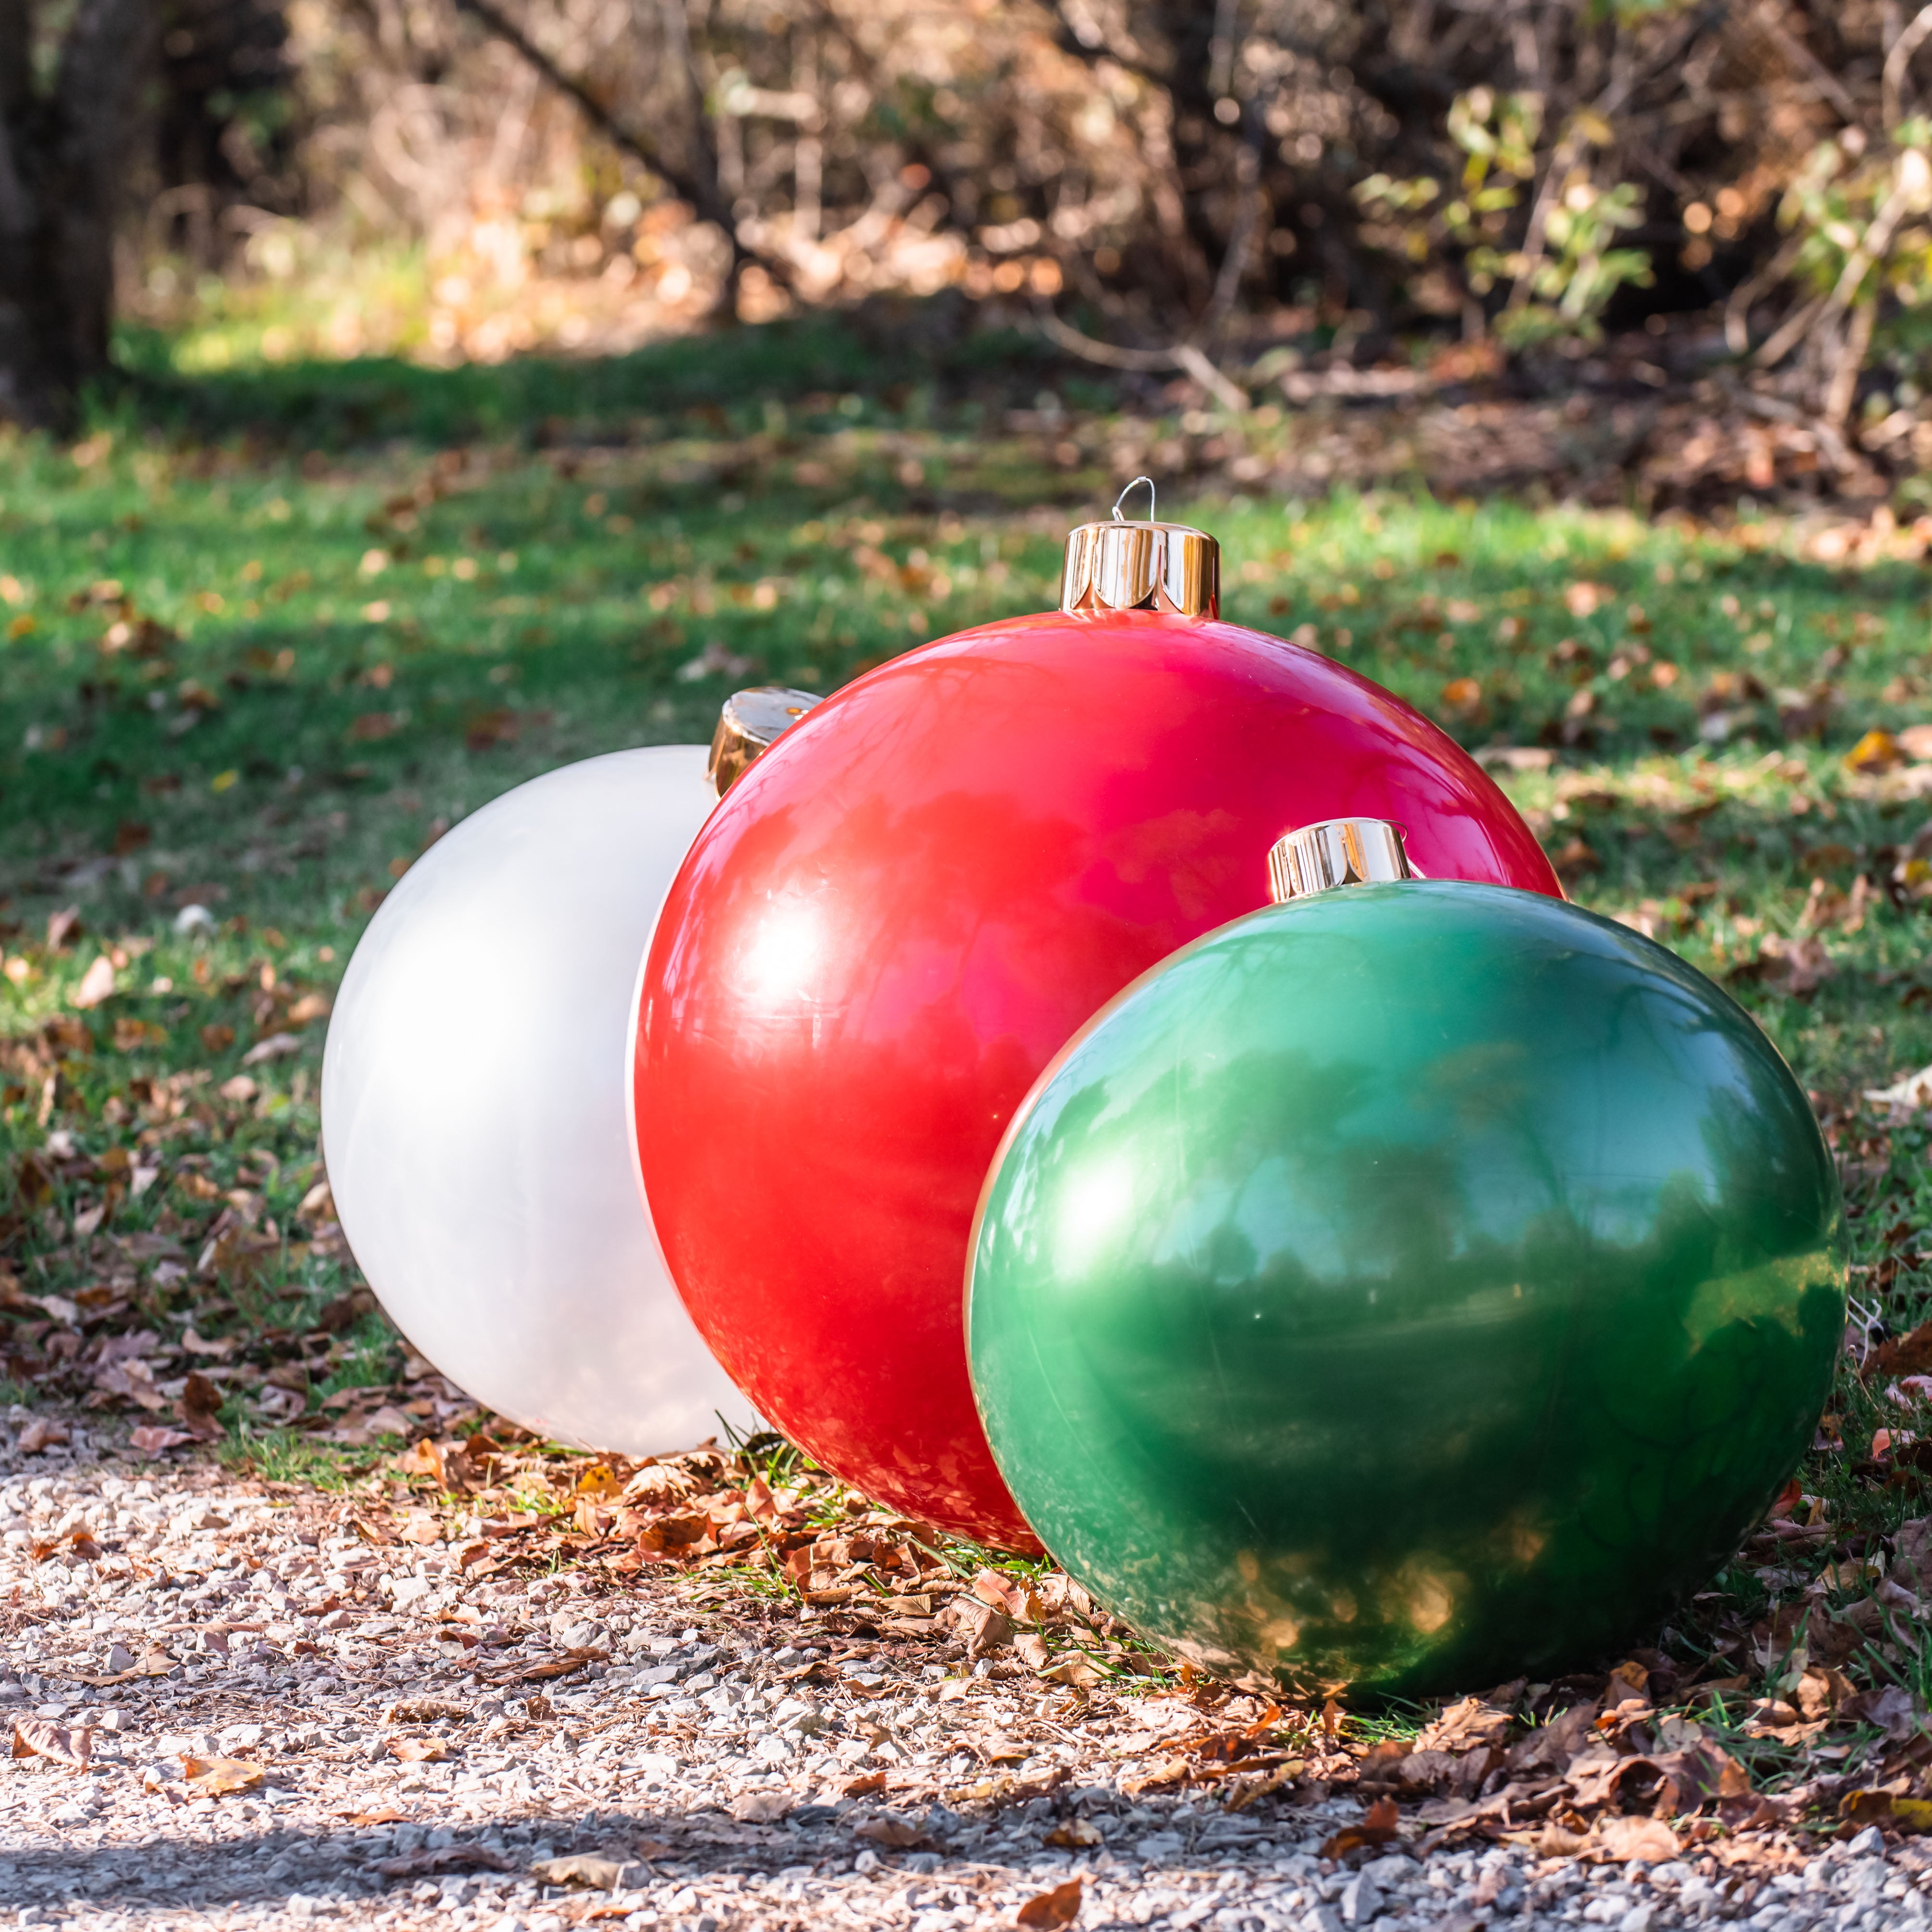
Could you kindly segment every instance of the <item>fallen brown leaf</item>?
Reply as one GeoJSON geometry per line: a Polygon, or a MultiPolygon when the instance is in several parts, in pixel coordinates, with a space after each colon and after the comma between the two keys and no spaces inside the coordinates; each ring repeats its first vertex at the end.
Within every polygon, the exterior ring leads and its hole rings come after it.
{"type": "Polygon", "coordinates": [[[1921,1324],[1902,1336],[1890,1337],[1870,1351],[1859,1370],[1861,1379],[1869,1381],[1874,1377],[1918,1373],[1932,1367],[1932,1321],[1921,1324]]]}
{"type": "Polygon", "coordinates": [[[1030,1899],[1017,1908],[1016,1923],[1038,1932],[1049,1932],[1071,1924],[1078,1915],[1082,1904],[1082,1882],[1077,1877],[1030,1899]]]}
{"type": "Polygon", "coordinates": [[[1439,1717],[1424,1728],[1415,1741],[1418,1751],[1459,1750],[1478,1744],[1502,1744],[1514,1725],[1510,1713],[1473,1694],[1445,1708],[1439,1717]]]}
{"type": "Polygon", "coordinates": [[[1075,1649],[1063,1654],[1058,1660],[1040,1674],[1043,1682],[1058,1683],[1077,1690],[1089,1690],[1106,1681],[1106,1673],[1085,1654],[1075,1649]]]}
{"type": "Polygon", "coordinates": [[[1321,1848],[1322,1857],[1338,1859],[1357,1850],[1390,1843],[1397,1835],[1400,1822],[1399,1809],[1394,1798],[1382,1798],[1371,1804],[1361,1820],[1333,1834],[1321,1848]]]}
{"type": "Polygon", "coordinates": [[[282,1031],[268,1036],[252,1046],[242,1057],[242,1066],[251,1067],[274,1059],[286,1057],[302,1051],[302,1042],[298,1036],[282,1031]]]}
{"type": "Polygon", "coordinates": [[[1889,770],[1902,761],[1904,755],[1900,742],[1888,732],[1876,728],[1867,730],[1843,760],[1847,769],[1862,772],[1878,772],[1889,770]]]}
{"type": "Polygon", "coordinates": [[[134,1429],[130,1437],[130,1445],[142,1456],[153,1456],[190,1443],[196,1438],[185,1431],[162,1426],[146,1425],[134,1429]]]}
{"type": "Polygon", "coordinates": [[[89,964],[70,1002],[76,1009],[86,1010],[101,1004],[114,993],[116,988],[115,968],[106,956],[99,956],[89,964]]]}
{"type": "Polygon", "coordinates": [[[1120,1788],[1124,1794],[1132,1797],[1145,1791],[1186,1780],[1190,1768],[1187,1759],[1178,1756],[1169,1758],[1144,1775],[1122,1780],[1120,1788]]]}
{"type": "Polygon", "coordinates": [[[891,1849],[906,1849],[927,1843],[927,1834],[920,1826],[905,1820],[888,1814],[881,1817],[865,1820],[854,1827],[854,1834],[891,1849]]]}
{"type": "Polygon", "coordinates": [[[193,1436],[206,1440],[218,1439],[224,1432],[219,1418],[221,1396],[213,1382],[198,1371],[192,1371],[187,1378],[176,1408],[182,1425],[193,1436]]]}
{"type": "Polygon", "coordinates": [[[1513,1772],[1541,1769],[1561,1773],[1571,1760],[1596,1743],[1595,1724],[1600,1709],[1594,1702],[1570,1706],[1510,1748],[1508,1756],[1508,1767],[1513,1772]]]}
{"type": "Polygon", "coordinates": [[[843,1795],[849,1798],[872,1795],[884,1790],[886,1784],[884,1772],[875,1771],[861,1774],[850,1780],[842,1787],[843,1795]]]}
{"type": "Polygon", "coordinates": [[[1904,1743],[1920,1727],[1921,1710],[1910,1693],[1898,1685],[1886,1685],[1878,1690],[1858,1694],[1844,1702],[1843,1714],[1857,1720],[1870,1724],[1882,1731],[1892,1742],[1904,1743]]]}
{"type": "Polygon", "coordinates": [[[400,1762],[442,1762],[448,1756],[447,1748],[442,1740],[432,1738],[398,1737],[389,1741],[389,1754],[400,1762]]]}
{"type": "Polygon", "coordinates": [[[1599,1856],[1609,1862],[1624,1862],[1641,1860],[1651,1864],[1664,1863],[1678,1856],[1679,1844],[1670,1827],[1658,1820],[1636,1816],[1617,1816],[1598,1820],[1590,1834],[1592,1848],[1599,1856]]]}
{"type": "MultiPolygon", "coordinates": [[[[376,1868],[382,1875],[392,1878],[409,1877],[451,1870],[486,1870],[506,1873],[516,1868],[511,1860],[487,1846],[473,1843],[426,1849],[380,1862],[376,1868]]],[[[405,1814],[392,1809],[357,1814],[352,1822],[364,1825],[389,1822],[402,1818],[405,1814]]]]}
{"type": "Polygon", "coordinates": [[[465,747],[473,752],[487,751],[503,743],[515,742],[521,723],[518,713],[506,708],[500,707],[479,712],[470,718],[465,728],[465,747]]]}
{"type": "Polygon", "coordinates": [[[491,1682],[500,1683],[532,1682],[553,1680],[574,1672],[592,1661],[607,1661],[610,1653],[599,1648],[568,1649],[562,1656],[534,1665],[512,1667],[506,1671],[488,1673],[491,1682]]]}
{"type": "Polygon", "coordinates": [[[16,1718],[11,1754],[15,1758],[40,1756],[76,1769],[85,1769],[90,1762],[94,1733],[92,1729],[64,1728],[42,1719],[24,1717],[16,1718]]]}
{"type": "Polygon", "coordinates": [[[594,1890],[614,1891],[620,1888],[626,1866],[614,1859],[587,1854],[574,1854],[542,1861],[530,1867],[531,1875],[542,1884],[557,1886],[578,1886],[594,1890]]]}
{"type": "Polygon", "coordinates": [[[1603,1700],[1606,1708],[1618,1708],[1628,1701],[1635,1700],[1647,1705],[1651,1702],[1648,1687],[1650,1673],[1646,1666],[1634,1658],[1619,1664],[1610,1674],[1603,1700]]]}
{"type": "Polygon", "coordinates": [[[1589,1849],[1592,1841],[1587,1832],[1559,1823],[1551,1823],[1535,1829],[1502,1834],[1503,1842],[1522,1846],[1546,1858],[1572,1858],[1580,1857],[1589,1849]]]}
{"type": "Polygon", "coordinates": [[[262,1783],[266,1774],[264,1767],[253,1762],[220,1756],[207,1759],[185,1755],[180,1760],[183,1778],[199,1796],[226,1796],[250,1790],[262,1783]]]}
{"type": "Polygon", "coordinates": [[[1837,970],[1821,940],[1814,934],[1789,940],[1774,933],[1762,938],[1756,958],[1732,970],[1731,979],[1754,979],[1772,990],[1794,998],[1807,998],[1825,980],[1834,976],[1837,970]]]}
{"type": "Polygon", "coordinates": [[[22,1426],[16,1446],[22,1454],[39,1454],[50,1447],[65,1445],[69,1440],[68,1432],[62,1424],[44,1418],[35,1418],[22,1426]]]}
{"type": "Polygon", "coordinates": [[[1091,1820],[1076,1817],[1046,1834],[1046,1844],[1070,1849],[1090,1847],[1103,1843],[1103,1834],[1091,1820]]]}
{"type": "Polygon", "coordinates": [[[1840,1801],[1838,1815],[1846,1824],[1860,1828],[1873,1824],[1888,1825],[1904,1834],[1918,1834],[1932,1828],[1932,1800],[1916,1798],[1883,1790],[1859,1790],[1846,1794],[1840,1801]]]}
{"type": "Polygon", "coordinates": [[[762,1792],[743,1794],[733,1802],[730,1814],[739,1822],[765,1824],[775,1823],[784,1817],[796,1802],[790,1793],[782,1792],[762,1792]]]}
{"type": "Polygon", "coordinates": [[[1223,1802],[1225,1808],[1232,1813],[1244,1810],[1262,1797],[1282,1790],[1300,1778],[1308,1770],[1305,1760],[1292,1757],[1252,1777],[1237,1779],[1227,1788],[1223,1802]]]}
{"type": "Polygon", "coordinates": [[[432,1545],[442,1541],[444,1526],[441,1520],[433,1510],[412,1511],[401,1528],[402,1540],[422,1546],[432,1545]]]}
{"type": "Polygon", "coordinates": [[[968,1658],[977,1659],[1002,1646],[1012,1638],[1014,1626],[1008,1615],[990,1604],[982,1602],[962,1607],[959,1613],[961,1634],[964,1636],[968,1658]]]}
{"type": "Polygon", "coordinates": [[[73,1680],[98,1689],[148,1678],[166,1676],[179,1666],[176,1660],[164,1649],[153,1649],[145,1654],[130,1670],[104,1676],[76,1675],[73,1680]]]}
{"type": "Polygon", "coordinates": [[[452,1700],[434,1697],[416,1697],[396,1700],[381,1712],[380,1721],[386,1725],[432,1723],[442,1721],[468,1722],[472,1714],[469,1706],[452,1700]]]}
{"type": "Polygon", "coordinates": [[[1855,1688],[1841,1672],[1814,1666],[1806,1670],[1793,1696],[1798,1709],[1806,1719],[1814,1719],[1834,1713],[1856,1696],[1855,1688]]]}

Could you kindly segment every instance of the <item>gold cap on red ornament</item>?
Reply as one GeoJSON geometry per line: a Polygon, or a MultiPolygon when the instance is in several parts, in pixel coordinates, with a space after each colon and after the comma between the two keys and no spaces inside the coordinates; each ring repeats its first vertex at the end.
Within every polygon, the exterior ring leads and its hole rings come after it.
{"type": "Polygon", "coordinates": [[[1219,547],[1215,538],[1194,527],[1151,520],[1154,486],[1150,478],[1138,476],[1127,485],[1114,505],[1111,520],[1078,526],[1067,536],[1060,602],[1062,611],[1078,614],[1142,610],[1190,617],[1218,616],[1220,579],[1219,547]],[[1130,491],[1142,483],[1149,489],[1150,520],[1136,523],[1123,519],[1120,506],[1130,491]]]}
{"type": "Polygon", "coordinates": [[[710,750],[706,774],[720,798],[772,742],[820,700],[816,694],[794,688],[770,686],[751,688],[734,693],[723,705],[710,750]]]}

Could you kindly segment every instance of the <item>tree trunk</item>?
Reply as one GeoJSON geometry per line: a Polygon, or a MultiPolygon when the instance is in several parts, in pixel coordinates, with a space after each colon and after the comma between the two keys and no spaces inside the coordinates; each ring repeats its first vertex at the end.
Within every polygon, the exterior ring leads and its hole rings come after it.
{"type": "Polygon", "coordinates": [[[0,415],[31,426],[62,429],[71,426],[82,386],[108,373],[113,309],[113,238],[140,80],[145,71],[153,34],[153,0],[80,0],[62,45],[57,70],[50,87],[36,88],[32,68],[32,0],[0,0],[0,415]]]}

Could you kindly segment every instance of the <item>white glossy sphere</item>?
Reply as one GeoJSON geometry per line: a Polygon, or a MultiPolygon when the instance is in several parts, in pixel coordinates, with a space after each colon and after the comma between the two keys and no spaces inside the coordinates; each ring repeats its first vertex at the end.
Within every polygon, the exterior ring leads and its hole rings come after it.
{"type": "Polygon", "coordinates": [[[547,1437],[633,1456],[683,1448],[719,1432],[720,1414],[743,1434],[759,1425],[692,1325],[669,1277],[644,1204],[632,1154],[627,1041],[637,977],[664,895],[714,802],[703,747],[674,746],[618,752],[566,767],[518,787],[460,823],[417,861],[380,907],[349,963],[326,1047],[321,1102],[326,1160],[338,1216],[356,1259],[388,1315],[422,1355],[480,1402],[547,1437]]]}

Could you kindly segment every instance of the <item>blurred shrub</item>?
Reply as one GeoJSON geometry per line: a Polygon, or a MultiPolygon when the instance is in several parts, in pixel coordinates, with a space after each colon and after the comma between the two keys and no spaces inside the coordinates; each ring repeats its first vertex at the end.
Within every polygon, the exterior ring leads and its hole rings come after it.
{"type": "MultiPolygon", "coordinates": [[[[1491,338],[1513,355],[1583,354],[1604,331],[1655,314],[1723,310],[1730,352],[1752,356],[1828,420],[1845,421],[1862,379],[1906,380],[1921,352],[1929,232],[1916,69],[1932,22],[1876,0],[1765,0],[1749,8],[1690,0],[303,0],[286,23],[261,0],[170,0],[258,24],[232,37],[268,80],[228,90],[218,146],[265,214],[232,216],[230,262],[267,315],[292,250],[335,289],[315,312],[272,322],[290,348],[406,346],[428,357],[500,357],[536,342],[621,348],[724,307],[756,318],[896,289],[1056,307],[1133,366],[1189,366],[1178,350],[1234,363],[1292,338],[1359,358],[1431,331],[1491,338]],[[352,292],[356,262],[400,252],[422,266],[422,314],[392,326],[352,292]],[[279,236],[271,218],[298,212],[324,240],[279,236]]],[[[142,286],[155,320],[194,295],[194,279],[150,261],[142,286]]]]}

